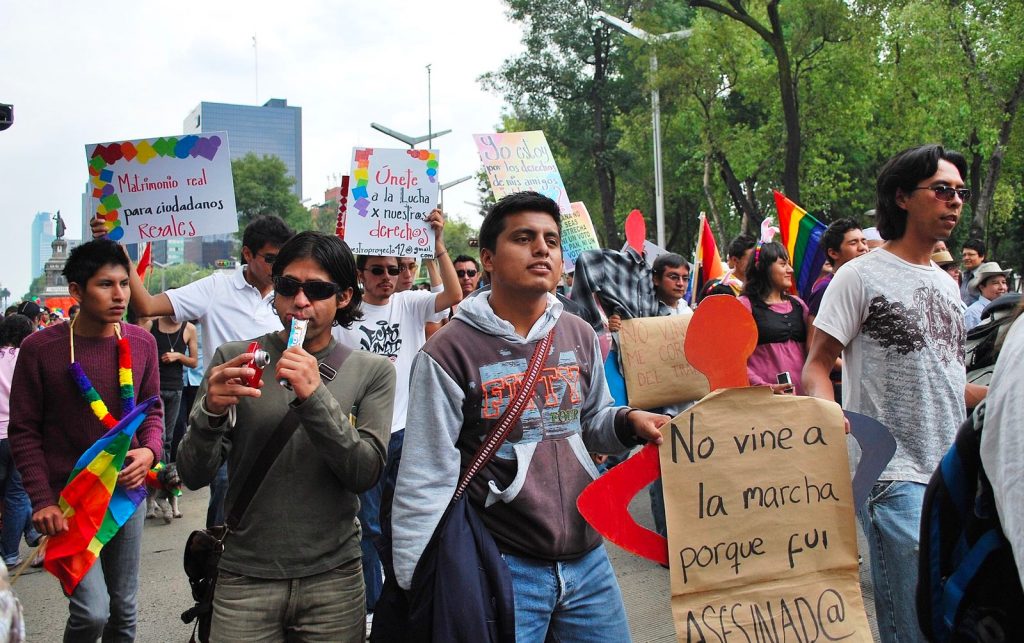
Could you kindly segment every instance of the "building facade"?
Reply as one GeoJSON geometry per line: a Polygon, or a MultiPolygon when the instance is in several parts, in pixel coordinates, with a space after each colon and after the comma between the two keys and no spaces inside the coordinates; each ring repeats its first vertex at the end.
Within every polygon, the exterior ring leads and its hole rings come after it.
{"type": "Polygon", "coordinates": [[[184,120],[183,129],[184,134],[195,134],[226,130],[232,159],[238,159],[251,152],[261,157],[267,155],[279,157],[287,167],[289,176],[295,179],[292,191],[302,200],[302,116],[301,107],[289,106],[286,99],[271,99],[261,106],[240,105],[202,101],[184,120]]]}
{"type": "Polygon", "coordinates": [[[34,279],[43,274],[45,264],[52,254],[51,244],[55,238],[54,223],[52,219],[53,213],[40,211],[34,216],[31,227],[31,278],[34,279]]]}

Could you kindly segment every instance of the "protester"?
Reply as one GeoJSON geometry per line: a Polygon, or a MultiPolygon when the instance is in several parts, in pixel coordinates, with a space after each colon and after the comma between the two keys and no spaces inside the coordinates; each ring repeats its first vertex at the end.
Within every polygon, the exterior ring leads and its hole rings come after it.
{"type": "Polygon", "coordinates": [[[36,303],[32,301],[23,301],[17,305],[16,313],[24,316],[30,319],[33,323],[34,330],[40,330],[46,327],[48,322],[48,314],[36,303]]]}
{"type": "Polygon", "coordinates": [[[962,246],[961,297],[965,305],[969,306],[976,301],[979,295],[976,291],[970,290],[970,283],[974,278],[976,270],[986,261],[987,247],[983,240],[975,239],[970,239],[962,246]]]}
{"type": "MultiPolygon", "coordinates": [[[[131,306],[140,317],[170,316],[176,323],[196,319],[202,329],[203,361],[210,365],[214,353],[220,345],[257,334],[280,330],[281,322],[272,307],[273,291],[271,276],[272,265],[281,246],[295,234],[278,216],[257,217],[247,225],[242,234],[241,265],[233,272],[217,272],[179,288],[151,296],[135,271],[131,271],[131,306]]],[[[224,496],[227,486],[226,468],[212,481],[206,527],[221,525],[224,520],[224,496]]],[[[95,218],[91,224],[94,237],[106,233],[103,221],[95,218]]]]}
{"type": "Polygon", "coordinates": [[[383,587],[380,553],[378,547],[381,531],[380,523],[381,503],[385,488],[393,489],[401,457],[408,402],[409,380],[413,358],[425,341],[425,325],[461,300],[461,287],[443,238],[444,216],[440,210],[435,209],[425,218],[435,234],[435,260],[440,266],[440,276],[445,289],[439,293],[410,290],[396,293],[396,285],[402,273],[397,257],[360,255],[357,259],[358,277],[363,286],[362,318],[349,326],[334,328],[333,335],[340,343],[354,350],[361,350],[385,356],[394,364],[397,374],[393,415],[385,471],[377,485],[360,494],[359,517],[362,529],[363,572],[366,585],[367,629],[372,625],[372,614],[383,587]]]}
{"type": "Polygon", "coordinates": [[[882,642],[921,640],[914,600],[918,562],[917,547],[924,488],[964,419],[967,403],[973,406],[983,395],[984,388],[966,385],[963,306],[954,283],[930,259],[936,239],[949,239],[970,192],[963,186],[968,167],[962,155],[935,145],[924,145],[900,152],[884,165],[877,180],[877,223],[885,246],[845,265],[836,275],[823,298],[803,379],[808,394],[831,400],[834,394],[828,374],[841,352],[843,356],[844,408],[876,418],[891,431],[898,449],[857,514],[869,543],[879,630],[882,642]]]}
{"type": "MultiPolygon", "coordinates": [[[[29,336],[22,343],[11,389],[10,446],[33,507],[33,524],[39,532],[49,537],[68,530],[68,521],[58,504],[59,495],[79,457],[109,430],[101,419],[108,412],[116,418],[122,418],[129,399],[144,400],[159,394],[158,360],[153,335],[121,320],[128,304],[130,264],[122,248],[112,241],[95,240],[72,249],[63,270],[71,296],[81,305],[73,324],[58,324],[29,336]],[[126,385],[119,380],[119,363],[131,363],[126,385]],[[69,371],[69,355],[72,368],[78,366],[84,378],[69,371]],[[127,338],[127,349],[123,353],[117,338],[127,338]],[[97,405],[89,400],[96,393],[103,404],[97,405]]],[[[104,640],[131,641],[135,639],[144,503],[133,514],[99,552],[99,556],[71,594],[64,641],[94,641],[102,636],[104,640]]],[[[116,483],[129,490],[143,486],[147,472],[160,459],[163,427],[160,403],[153,406],[134,436],[116,483]]]]}
{"type": "Polygon", "coordinates": [[[32,505],[22,483],[21,476],[14,464],[7,435],[10,416],[10,403],[11,383],[21,342],[33,332],[32,321],[23,315],[15,314],[0,322],[0,496],[3,500],[3,519],[0,534],[0,553],[7,568],[12,569],[24,562],[19,553],[21,539],[23,535],[30,547],[37,547],[41,536],[32,525],[32,505]]]}
{"type": "Polygon", "coordinates": [[[756,240],[753,236],[746,234],[740,234],[730,242],[727,251],[727,263],[729,270],[721,278],[709,281],[705,286],[698,300],[710,295],[721,294],[727,294],[738,297],[742,292],[747,277],[746,273],[748,265],[756,244],[756,240]]]}
{"type": "Polygon", "coordinates": [[[194,489],[209,484],[225,461],[229,470],[228,505],[238,500],[245,474],[288,411],[298,414],[299,426],[274,461],[242,519],[227,538],[213,604],[211,641],[311,640],[356,642],[364,637],[364,589],[360,559],[357,494],[374,486],[384,469],[395,382],[394,368],[383,357],[339,347],[331,334],[332,324],[347,327],[360,317],[360,300],[354,258],[344,242],[332,235],[304,231],[279,248],[273,267],[274,303],[281,325],[289,326],[294,318],[309,321],[303,345],[286,348],[287,331],[270,332],[257,339],[271,362],[257,387],[243,383],[254,374],[247,340],[220,345],[210,363],[178,454],[178,470],[186,485],[194,489]],[[345,360],[335,369],[320,364],[338,350],[345,360]],[[348,419],[354,409],[356,426],[348,419]]]}
{"type": "Polygon", "coordinates": [[[966,308],[964,315],[966,330],[970,330],[982,323],[981,316],[987,306],[1008,291],[1007,280],[1013,272],[1009,270],[1003,271],[997,262],[987,262],[975,267],[974,276],[968,285],[969,291],[973,294],[977,294],[978,298],[966,308]]]}
{"type": "MultiPolygon", "coordinates": [[[[859,224],[850,219],[838,219],[830,224],[823,235],[821,242],[826,254],[826,263],[831,266],[831,271],[823,276],[812,285],[811,292],[807,302],[810,315],[809,322],[813,322],[814,318],[818,313],[823,295],[835,274],[844,264],[868,252],[867,241],[859,224]]],[[[808,327],[809,334],[813,334],[813,329],[808,327]]]]}
{"type": "Polygon", "coordinates": [[[197,334],[195,326],[187,321],[179,323],[167,315],[140,325],[151,333],[156,340],[160,362],[160,394],[164,409],[164,419],[163,450],[165,463],[173,461],[172,454],[175,427],[183,399],[183,367],[195,368],[198,364],[197,334]]]}
{"type": "Polygon", "coordinates": [[[984,427],[981,435],[980,454],[984,470],[992,487],[1003,532],[1010,543],[1020,578],[1024,584],[1024,487],[1020,484],[1024,476],[1024,433],[1020,430],[1024,423],[1024,378],[1021,373],[1024,362],[1024,323],[1020,316],[1024,306],[1017,310],[1018,319],[1013,322],[1001,348],[995,367],[985,405],[984,427]]]}
{"type": "Polygon", "coordinates": [[[806,304],[799,298],[790,294],[794,274],[786,248],[776,241],[758,243],[747,269],[743,293],[738,299],[753,315],[758,331],[757,346],[747,361],[747,372],[751,385],[769,385],[778,393],[794,392],[798,395],[804,395],[800,377],[806,357],[807,320],[808,312],[806,304]],[[779,374],[787,374],[788,383],[779,383],[779,374]]]}
{"type": "Polygon", "coordinates": [[[938,266],[953,278],[959,288],[961,281],[961,274],[957,263],[948,250],[932,253],[931,260],[938,266]]]}
{"type": "Polygon", "coordinates": [[[647,440],[661,441],[660,429],[667,417],[613,405],[605,382],[599,345],[592,329],[576,316],[565,315],[552,293],[562,270],[559,208],[553,200],[532,191],[506,196],[491,208],[480,229],[481,262],[491,276],[491,290],[462,302],[452,322],[433,337],[416,357],[411,381],[405,457],[400,469],[394,504],[394,564],[399,585],[408,589],[417,563],[455,489],[463,462],[468,462],[509,401],[538,342],[554,329],[553,346],[534,396],[536,408],[525,411],[508,440],[468,488],[470,504],[478,512],[510,568],[516,611],[516,638],[522,641],[560,640],[629,641],[629,631],[619,589],[600,537],[583,519],[575,506],[578,495],[597,473],[586,451],[616,453],[647,440]]]}

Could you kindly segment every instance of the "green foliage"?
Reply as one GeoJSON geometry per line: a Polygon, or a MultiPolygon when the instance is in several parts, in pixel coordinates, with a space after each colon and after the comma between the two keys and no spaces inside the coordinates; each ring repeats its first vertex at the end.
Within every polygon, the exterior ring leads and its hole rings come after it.
{"type": "Polygon", "coordinates": [[[178,288],[209,275],[215,270],[211,268],[201,268],[193,263],[172,264],[164,268],[154,266],[147,272],[145,284],[150,292],[162,292],[169,289],[178,288]]]}
{"type": "Polygon", "coordinates": [[[253,218],[265,215],[275,215],[280,217],[296,231],[309,230],[312,223],[310,213],[302,205],[299,199],[291,190],[295,180],[287,175],[287,169],[283,161],[275,156],[267,156],[259,157],[252,152],[241,158],[232,161],[232,171],[236,203],[240,228],[244,228],[253,218]]]}
{"type": "Polygon", "coordinates": [[[448,250],[449,254],[453,259],[460,255],[467,255],[479,258],[478,248],[470,246],[470,239],[476,239],[478,235],[478,225],[474,226],[467,222],[457,219],[451,218],[446,221],[444,229],[444,242],[448,250]]]}
{"type": "Polygon", "coordinates": [[[698,213],[707,211],[721,246],[742,229],[756,228],[763,216],[775,214],[771,190],[785,191],[787,143],[791,131],[780,90],[787,65],[798,111],[800,204],[825,222],[848,216],[865,222],[864,212],[874,207],[875,178],[883,162],[902,148],[935,141],[964,153],[970,165],[969,185],[975,193],[951,242],[953,253],[970,234],[984,234],[996,258],[1019,267],[1024,261],[1024,156],[1020,108],[1024,100],[1024,3],[1001,0],[786,0],[641,0],[631,1],[507,0],[510,18],[523,24],[525,52],[483,78],[484,85],[506,99],[505,130],[543,129],[551,145],[571,199],[586,202],[606,247],[620,247],[621,221],[632,208],[642,209],[653,232],[654,212],[649,59],[653,50],[658,56],[663,158],[668,248],[686,255],[692,252],[698,213]],[[650,45],[603,28],[590,18],[598,8],[656,34],[692,28],[691,37],[650,45]],[[777,10],[779,30],[774,29],[768,17],[777,10]]]}

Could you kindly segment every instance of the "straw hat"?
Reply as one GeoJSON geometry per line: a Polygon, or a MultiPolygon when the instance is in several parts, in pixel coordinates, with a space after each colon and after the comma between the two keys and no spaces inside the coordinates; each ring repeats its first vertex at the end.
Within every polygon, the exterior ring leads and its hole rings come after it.
{"type": "Polygon", "coordinates": [[[969,290],[973,293],[978,293],[980,286],[985,279],[995,276],[1002,275],[1009,279],[1012,272],[1011,270],[1002,270],[997,262],[987,262],[982,264],[976,269],[975,274],[969,283],[969,290]]]}
{"type": "Polygon", "coordinates": [[[937,252],[931,255],[931,260],[942,268],[946,268],[949,264],[953,264],[957,263],[948,250],[937,252]]]}

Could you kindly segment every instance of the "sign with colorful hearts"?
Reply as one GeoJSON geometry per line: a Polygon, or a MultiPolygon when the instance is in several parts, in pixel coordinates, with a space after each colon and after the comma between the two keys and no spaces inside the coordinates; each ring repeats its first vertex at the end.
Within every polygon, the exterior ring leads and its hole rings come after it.
{"type": "Polygon", "coordinates": [[[436,150],[369,148],[354,148],[346,202],[339,209],[339,220],[344,220],[344,228],[340,233],[356,255],[408,256],[429,257],[434,255],[434,234],[425,219],[437,206],[439,191],[438,154],[436,150]]]}
{"type": "Polygon", "coordinates": [[[93,212],[106,223],[109,238],[124,243],[131,243],[178,238],[188,238],[235,232],[238,228],[227,135],[224,131],[194,135],[172,136],[86,145],[86,151],[93,212]]]}
{"type": "Polygon", "coordinates": [[[474,135],[479,155],[485,170],[495,198],[499,199],[510,194],[525,191],[535,191],[548,196],[558,203],[562,215],[572,214],[572,208],[553,155],[542,131],[479,134],[474,135]]]}

